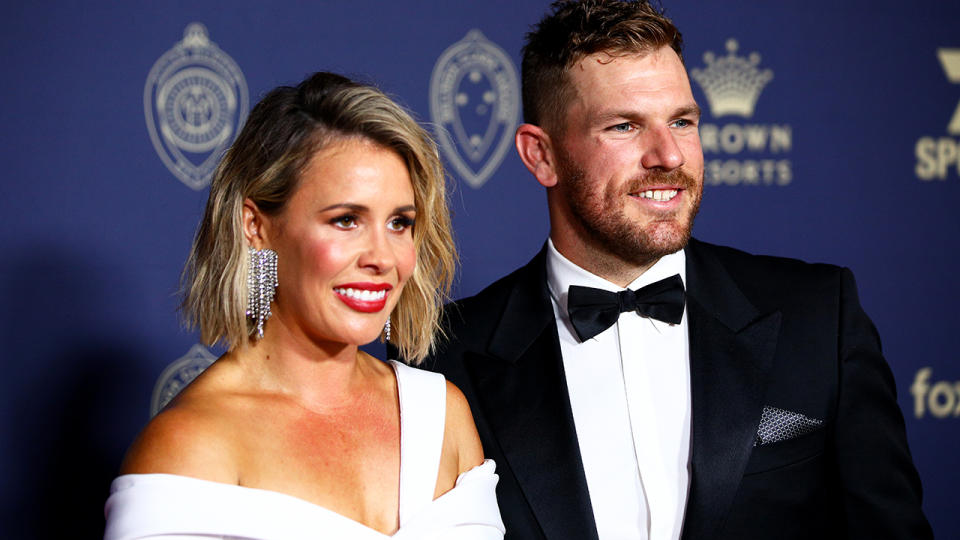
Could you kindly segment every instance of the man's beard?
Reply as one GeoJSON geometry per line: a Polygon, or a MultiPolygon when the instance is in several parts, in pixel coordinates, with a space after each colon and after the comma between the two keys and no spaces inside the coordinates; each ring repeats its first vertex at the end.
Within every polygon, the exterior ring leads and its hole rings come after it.
{"type": "Polygon", "coordinates": [[[631,265],[646,266],[664,256],[684,248],[689,240],[694,219],[698,211],[702,193],[702,184],[679,168],[668,172],[657,169],[651,170],[645,177],[631,179],[624,191],[614,192],[607,191],[591,192],[591,179],[564,154],[558,158],[558,173],[566,202],[579,226],[590,238],[583,239],[602,252],[615,257],[631,265]],[[625,211],[628,194],[636,194],[653,187],[665,185],[681,188],[686,196],[691,197],[692,204],[677,211],[663,215],[664,221],[674,221],[673,226],[648,224],[651,230],[644,230],[644,225],[628,217],[625,211]]]}

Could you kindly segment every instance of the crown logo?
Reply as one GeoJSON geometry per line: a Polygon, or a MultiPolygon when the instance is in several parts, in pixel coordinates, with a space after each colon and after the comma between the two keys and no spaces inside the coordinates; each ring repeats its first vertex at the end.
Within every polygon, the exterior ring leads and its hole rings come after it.
{"type": "Polygon", "coordinates": [[[749,119],[753,114],[756,102],[765,85],[773,78],[773,72],[769,69],[759,70],[760,55],[755,51],[747,57],[740,57],[735,54],[739,46],[737,41],[732,38],[726,41],[727,56],[718,57],[711,51],[704,53],[704,60],[707,65],[705,69],[691,69],[691,77],[698,82],[707,98],[712,115],[716,117],[727,115],[738,115],[749,119]]]}

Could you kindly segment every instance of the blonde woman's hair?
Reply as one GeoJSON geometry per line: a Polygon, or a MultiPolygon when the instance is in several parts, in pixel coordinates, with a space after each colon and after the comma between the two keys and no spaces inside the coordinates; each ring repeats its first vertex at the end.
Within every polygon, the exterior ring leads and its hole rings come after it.
{"type": "Polygon", "coordinates": [[[457,259],[451,231],[444,172],[434,141],[410,114],[377,89],[328,72],[315,73],[295,87],[280,86],[267,94],[252,110],[242,130],[218,166],[213,179],[207,204],[182,276],[184,295],[181,308],[187,326],[200,329],[203,342],[209,345],[220,341],[232,350],[249,339],[255,329],[252,320],[245,316],[247,297],[247,245],[242,226],[242,210],[245,199],[250,198],[266,215],[277,215],[284,209],[311,158],[324,148],[347,139],[367,140],[396,152],[406,163],[413,187],[417,217],[412,231],[418,262],[391,316],[391,343],[399,349],[401,357],[416,365],[429,354],[441,329],[439,323],[441,307],[448,298],[457,259]]]}

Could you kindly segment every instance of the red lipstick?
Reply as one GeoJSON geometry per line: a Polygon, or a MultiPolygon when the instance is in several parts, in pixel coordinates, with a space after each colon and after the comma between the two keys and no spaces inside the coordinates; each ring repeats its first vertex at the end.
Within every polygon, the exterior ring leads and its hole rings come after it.
{"type": "Polygon", "coordinates": [[[386,283],[355,282],[338,285],[333,289],[336,296],[345,304],[352,309],[358,311],[366,313],[373,313],[381,311],[385,306],[388,295],[393,286],[386,283]]]}

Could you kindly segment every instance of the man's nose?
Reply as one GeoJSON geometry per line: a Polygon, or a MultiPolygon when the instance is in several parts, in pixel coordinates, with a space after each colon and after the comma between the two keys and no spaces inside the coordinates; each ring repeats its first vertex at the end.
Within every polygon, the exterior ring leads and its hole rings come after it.
{"type": "Polygon", "coordinates": [[[663,127],[649,130],[644,139],[645,150],[641,158],[641,166],[645,169],[651,169],[658,168],[666,170],[672,170],[678,168],[684,164],[685,158],[669,127],[663,127]]]}

